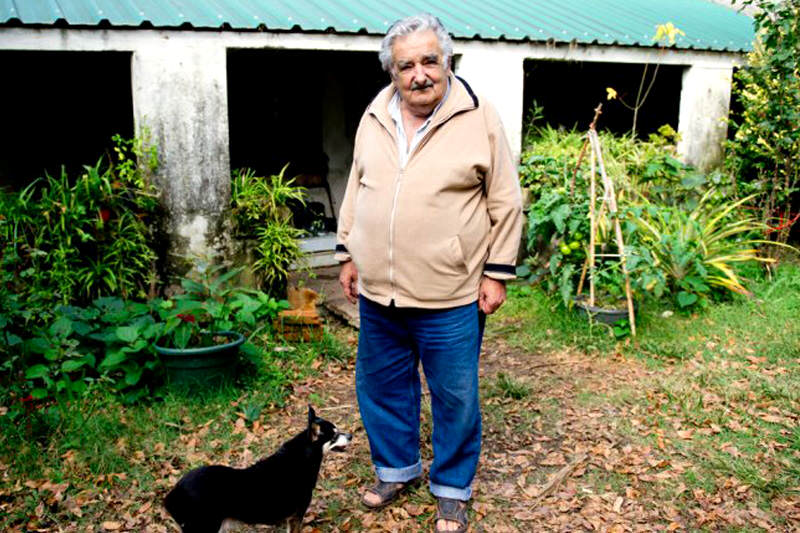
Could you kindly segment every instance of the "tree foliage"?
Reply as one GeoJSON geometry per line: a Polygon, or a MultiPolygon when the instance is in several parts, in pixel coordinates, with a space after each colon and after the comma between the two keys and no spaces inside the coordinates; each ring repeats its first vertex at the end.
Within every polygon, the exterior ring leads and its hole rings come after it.
{"type": "Polygon", "coordinates": [[[797,158],[800,150],[800,1],[746,0],[744,4],[758,8],[754,17],[757,34],[754,50],[749,54],[747,63],[736,75],[736,90],[743,107],[741,114],[733,120],[735,138],[730,144],[733,166],[737,176],[737,183],[744,194],[759,193],[759,208],[764,221],[773,228],[774,239],[783,242],[787,241],[792,224],[797,221],[797,214],[793,213],[793,203],[800,181],[800,162],[797,158]]]}

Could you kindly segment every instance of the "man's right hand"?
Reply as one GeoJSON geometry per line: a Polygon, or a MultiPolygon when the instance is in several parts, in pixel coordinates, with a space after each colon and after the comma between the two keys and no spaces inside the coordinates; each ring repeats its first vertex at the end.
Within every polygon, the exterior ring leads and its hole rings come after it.
{"type": "Polygon", "coordinates": [[[358,296],[358,290],[357,286],[358,274],[354,262],[351,260],[342,264],[339,277],[339,282],[343,290],[345,296],[350,303],[355,304],[358,296]]]}

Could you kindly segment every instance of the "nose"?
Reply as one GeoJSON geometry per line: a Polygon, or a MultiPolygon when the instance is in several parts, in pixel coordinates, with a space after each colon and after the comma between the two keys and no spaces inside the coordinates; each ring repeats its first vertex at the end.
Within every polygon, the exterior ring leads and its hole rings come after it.
{"type": "Polygon", "coordinates": [[[424,83],[427,77],[425,70],[422,64],[416,64],[413,71],[414,81],[420,83],[424,83]]]}

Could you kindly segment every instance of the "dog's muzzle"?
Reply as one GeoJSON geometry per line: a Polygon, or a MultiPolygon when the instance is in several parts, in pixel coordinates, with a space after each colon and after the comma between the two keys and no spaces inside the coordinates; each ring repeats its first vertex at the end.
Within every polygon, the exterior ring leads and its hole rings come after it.
{"type": "Polygon", "coordinates": [[[343,452],[349,444],[352,439],[352,434],[346,433],[337,433],[333,439],[326,446],[328,451],[343,452]]]}

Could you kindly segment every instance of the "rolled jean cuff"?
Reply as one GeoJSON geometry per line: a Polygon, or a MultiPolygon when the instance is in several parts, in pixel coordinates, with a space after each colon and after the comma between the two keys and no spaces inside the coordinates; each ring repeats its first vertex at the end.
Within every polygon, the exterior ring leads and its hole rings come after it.
{"type": "Polygon", "coordinates": [[[422,464],[421,460],[416,463],[406,467],[398,468],[380,467],[376,466],[376,472],[380,480],[384,482],[397,483],[403,483],[419,477],[422,475],[422,464]]]}
{"type": "Polygon", "coordinates": [[[469,501],[472,495],[472,490],[469,486],[464,489],[440,485],[430,482],[430,492],[436,497],[454,499],[462,501],[469,501]]]}

